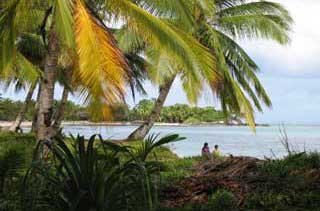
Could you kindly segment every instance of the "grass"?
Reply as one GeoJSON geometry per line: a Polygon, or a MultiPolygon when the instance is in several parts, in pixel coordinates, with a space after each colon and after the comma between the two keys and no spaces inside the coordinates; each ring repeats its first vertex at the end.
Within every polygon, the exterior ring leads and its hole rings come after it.
{"type": "MultiPolygon", "coordinates": [[[[162,146],[160,147],[155,149],[155,150],[148,158],[149,160],[156,161],[162,161],[167,162],[176,161],[178,158],[178,156],[174,153],[167,147],[162,146]]],[[[123,143],[123,145],[131,147],[134,149],[138,149],[141,144],[141,141],[131,141],[133,142],[129,142],[123,143]]]]}
{"type": "Polygon", "coordinates": [[[198,163],[198,162],[202,160],[202,156],[193,156],[195,157],[177,158],[174,160],[168,160],[163,163],[163,167],[161,175],[162,177],[163,185],[164,185],[168,186],[177,181],[190,176],[194,173],[194,165],[198,163]]]}

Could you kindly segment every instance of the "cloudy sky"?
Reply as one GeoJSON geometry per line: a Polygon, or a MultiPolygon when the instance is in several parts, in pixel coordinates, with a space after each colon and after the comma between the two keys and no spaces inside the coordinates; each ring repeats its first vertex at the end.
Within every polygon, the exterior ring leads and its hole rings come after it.
{"type": "MultiPolygon", "coordinates": [[[[320,18],[320,0],[273,0],[286,6],[292,15],[295,22],[292,34],[292,41],[290,45],[284,47],[268,41],[241,42],[241,44],[260,66],[261,72],[259,77],[271,97],[273,104],[273,109],[265,109],[264,114],[257,114],[258,122],[279,123],[279,122],[292,123],[320,123],[320,59],[318,59],[320,54],[320,30],[318,22],[320,18]]],[[[175,81],[173,88],[170,93],[166,102],[167,106],[177,103],[187,103],[186,98],[181,88],[179,81],[175,81]]],[[[217,105],[217,101],[209,93],[205,93],[199,103],[200,106],[213,105],[217,105]]],[[[148,92],[147,98],[157,97],[157,88],[147,83],[146,88],[148,92]]],[[[4,97],[9,97],[17,99],[23,99],[24,93],[15,94],[10,90],[5,93],[2,92],[4,97]]],[[[130,96],[126,98],[130,105],[135,105],[130,96]]],[[[56,98],[62,94],[58,91],[56,98]]],[[[74,97],[73,100],[78,101],[74,97]]],[[[135,100],[138,101],[141,97],[135,100]]]]}

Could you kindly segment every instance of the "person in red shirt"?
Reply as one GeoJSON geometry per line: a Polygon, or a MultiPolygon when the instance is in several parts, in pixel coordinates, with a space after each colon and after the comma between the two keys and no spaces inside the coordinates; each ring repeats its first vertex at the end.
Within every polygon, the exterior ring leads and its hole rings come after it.
{"type": "Polygon", "coordinates": [[[207,159],[210,159],[211,157],[211,155],[208,143],[204,143],[204,146],[202,148],[202,156],[207,159]]]}

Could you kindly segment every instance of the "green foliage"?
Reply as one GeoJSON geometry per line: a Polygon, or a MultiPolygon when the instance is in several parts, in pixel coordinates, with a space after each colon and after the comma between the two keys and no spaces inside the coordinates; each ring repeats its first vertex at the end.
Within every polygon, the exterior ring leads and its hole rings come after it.
{"type": "MultiPolygon", "coordinates": [[[[224,115],[221,111],[217,111],[212,107],[207,107],[203,108],[197,107],[189,107],[188,105],[180,104],[176,104],[176,105],[164,107],[159,120],[160,122],[179,123],[190,123],[194,124],[204,122],[214,122],[221,121],[225,119],[224,115]]],[[[117,104],[112,106],[111,108],[113,115],[113,121],[142,121],[147,119],[151,112],[153,108],[154,104],[154,100],[141,100],[134,108],[130,110],[126,104],[117,104]]],[[[14,121],[18,112],[23,104],[23,102],[19,101],[14,101],[10,99],[0,99],[0,120],[9,121],[14,121]]],[[[76,104],[68,100],[65,106],[65,111],[64,120],[69,121],[90,120],[92,119],[87,112],[87,108],[76,104]]],[[[32,101],[25,116],[25,120],[32,121],[35,105],[35,101],[32,101]]],[[[59,101],[54,101],[54,111],[56,111],[59,106],[59,101]]]]}
{"type": "MultiPolygon", "coordinates": [[[[158,208],[157,194],[159,189],[170,186],[174,183],[195,173],[195,165],[202,160],[202,157],[179,158],[166,147],[161,145],[181,139],[176,135],[170,136],[160,139],[155,136],[151,136],[143,142],[131,142],[120,145],[98,139],[85,140],[81,137],[70,139],[58,139],[49,145],[53,153],[49,157],[49,162],[43,160],[32,162],[33,152],[36,142],[33,134],[9,133],[0,133],[0,191],[0,210],[62,210],[76,204],[84,209],[88,208],[81,204],[97,206],[100,202],[100,194],[104,195],[105,201],[116,210],[122,210],[122,205],[132,210],[148,210],[150,206],[155,210],[181,211],[188,210],[232,210],[237,208],[232,194],[224,190],[214,191],[207,204],[194,205],[190,204],[180,208],[158,208]],[[25,180],[25,175],[30,164],[33,170],[28,172],[28,176],[25,180]],[[107,181],[103,186],[102,180],[107,181]],[[92,191],[88,196],[88,189],[92,191]]],[[[320,205],[319,178],[319,153],[294,153],[282,159],[261,161],[258,170],[258,174],[248,178],[253,184],[253,188],[244,198],[243,210],[317,210],[320,205]]]]}
{"type": "MultiPolygon", "coordinates": [[[[19,101],[15,102],[9,99],[0,99],[0,120],[8,121],[12,121],[15,120],[16,116],[18,113],[23,104],[24,103],[19,101]]],[[[32,111],[29,110],[34,107],[34,103],[30,103],[29,109],[25,115],[25,118],[28,120],[32,119],[32,111]]]]}
{"type": "Polygon", "coordinates": [[[248,195],[245,202],[245,207],[249,209],[278,210],[316,210],[320,205],[319,191],[317,183],[319,179],[319,162],[320,154],[315,152],[311,153],[301,152],[303,153],[293,153],[282,159],[264,161],[259,168],[260,178],[263,182],[256,185],[254,192],[248,195]]]}
{"type": "Polygon", "coordinates": [[[213,194],[209,200],[207,206],[209,210],[230,211],[234,211],[238,210],[237,202],[234,196],[231,192],[224,190],[219,190],[213,194]]]}
{"type": "Polygon", "coordinates": [[[146,120],[149,116],[150,115],[152,110],[154,106],[154,100],[149,100],[143,99],[145,100],[141,100],[130,112],[130,119],[133,120],[146,120]]]}
{"type": "Polygon", "coordinates": [[[0,210],[20,210],[19,202],[20,202],[21,185],[23,181],[23,177],[32,159],[32,154],[35,143],[35,137],[31,134],[21,134],[11,133],[0,133],[0,210]]]}
{"type": "Polygon", "coordinates": [[[320,167],[320,154],[315,152],[311,153],[301,152],[303,153],[293,153],[282,159],[273,160],[269,160],[265,162],[260,166],[261,170],[262,173],[269,177],[274,177],[279,179],[284,178],[286,178],[292,174],[289,174],[293,171],[298,170],[319,169],[320,167]]]}
{"type": "Polygon", "coordinates": [[[187,211],[191,210],[204,211],[235,211],[239,210],[237,203],[237,202],[234,196],[231,192],[224,190],[219,190],[213,194],[209,199],[208,203],[206,204],[186,204],[186,205],[182,207],[172,208],[164,208],[162,207],[157,210],[161,211],[187,211]]]}
{"type": "Polygon", "coordinates": [[[140,146],[133,148],[129,146],[123,146],[107,141],[103,141],[98,135],[98,140],[93,135],[89,140],[85,140],[84,137],[79,136],[71,139],[67,145],[62,137],[56,137],[52,143],[44,143],[52,153],[49,158],[52,162],[37,162],[31,169],[27,176],[27,183],[26,190],[30,186],[35,178],[39,181],[43,181],[48,196],[41,198],[52,210],[89,210],[93,209],[104,210],[151,210],[156,206],[157,180],[158,164],[147,160],[149,156],[155,149],[171,142],[182,140],[177,134],[164,137],[152,136],[140,143],[140,146]],[[100,142],[95,144],[96,141],[100,142]]]}
{"type": "MultiPolygon", "coordinates": [[[[24,102],[18,101],[14,101],[10,99],[7,99],[3,98],[5,99],[0,99],[0,120],[9,121],[14,121],[18,113],[24,102]]],[[[75,121],[80,120],[84,120],[88,118],[88,116],[86,113],[86,108],[85,108],[74,103],[70,101],[68,101],[65,106],[65,112],[64,119],[67,120],[71,120],[75,121]]],[[[35,105],[35,101],[32,101],[28,107],[27,113],[25,115],[25,120],[31,121],[33,117],[35,105]]],[[[59,101],[54,101],[54,111],[56,111],[59,105],[59,101]]]]}
{"type": "Polygon", "coordinates": [[[198,119],[194,117],[191,117],[187,118],[184,122],[184,123],[189,124],[198,124],[202,122],[198,119]]]}
{"type": "MultiPolygon", "coordinates": [[[[185,104],[175,104],[177,105],[167,106],[163,107],[160,116],[158,120],[159,122],[178,123],[193,123],[210,122],[214,122],[221,121],[225,119],[225,115],[221,111],[217,111],[212,107],[206,107],[202,108],[198,107],[191,107],[185,104]]],[[[133,121],[140,120],[138,121],[146,120],[151,113],[154,105],[154,100],[142,100],[130,111],[130,115],[129,119],[133,121]]]]}
{"type": "Polygon", "coordinates": [[[169,186],[173,183],[179,180],[190,176],[194,173],[194,169],[193,168],[195,164],[202,160],[202,156],[197,156],[197,157],[177,158],[174,160],[168,160],[163,163],[163,168],[161,173],[161,177],[163,185],[165,186],[169,186]]]}
{"type": "Polygon", "coordinates": [[[264,210],[268,211],[279,210],[308,210],[312,210],[317,211],[319,207],[320,195],[319,191],[312,191],[296,192],[292,190],[288,190],[285,192],[275,192],[274,190],[270,190],[270,191],[257,194],[258,193],[253,193],[247,196],[244,207],[251,210],[264,210]]]}

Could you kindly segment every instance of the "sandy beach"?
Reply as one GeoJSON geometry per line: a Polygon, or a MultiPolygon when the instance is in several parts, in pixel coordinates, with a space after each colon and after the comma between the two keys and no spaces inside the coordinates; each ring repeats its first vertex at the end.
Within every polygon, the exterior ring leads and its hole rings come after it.
{"type": "MultiPolygon", "coordinates": [[[[116,126],[137,126],[141,125],[142,122],[101,122],[81,121],[63,121],[62,124],[64,126],[116,126]]],[[[235,122],[231,124],[227,125],[223,122],[219,122],[203,122],[195,124],[187,123],[168,123],[158,122],[153,125],[158,126],[169,126],[179,127],[200,126],[246,126],[246,124],[239,124],[235,122]]],[[[7,130],[13,123],[14,122],[8,121],[0,121],[0,130],[7,130]]],[[[31,121],[24,121],[21,125],[22,127],[26,127],[27,128],[31,127],[32,123],[31,121]]],[[[256,124],[256,126],[269,126],[271,125],[265,124],[256,124]]]]}

